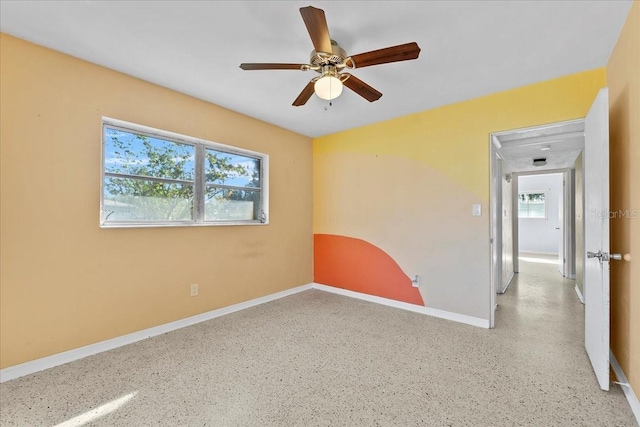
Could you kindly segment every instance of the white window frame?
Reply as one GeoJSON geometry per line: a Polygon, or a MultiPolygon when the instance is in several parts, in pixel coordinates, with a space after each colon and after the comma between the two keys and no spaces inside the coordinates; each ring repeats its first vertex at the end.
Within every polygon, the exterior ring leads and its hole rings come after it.
{"type": "MultiPolygon", "coordinates": [[[[107,117],[102,117],[100,142],[101,150],[100,208],[99,221],[100,228],[129,228],[152,227],[217,226],[242,225],[269,225],[269,155],[262,153],[218,143],[133,123],[107,117]],[[195,147],[195,157],[194,208],[195,220],[175,221],[137,221],[131,220],[103,221],[104,211],[105,164],[105,127],[114,128],[125,131],[161,139],[181,144],[191,145],[195,147]],[[222,152],[260,159],[260,194],[261,214],[259,219],[249,220],[204,220],[204,192],[207,186],[204,180],[204,168],[197,159],[203,161],[205,149],[213,149],[222,152]]],[[[241,189],[244,187],[222,186],[223,188],[236,189],[241,189]]],[[[163,178],[151,178],[156,181],[165,182],[163,178]]],[[[178,182],[167,178],[166,182],[178,182]]]]}
{"type": "Polygon", "coordinates": [[[548,204],[547,206],[548,198],[548,191],[531,191],[527,190],[525,191],[518,191],[517,204],[518,219],[542,220],[548,220],[548,204]],[[544,217],[540,217],[520,216],[519,211],[520,213],[519,205],[520,201],[519,198],[521,194],[544,194],[544,217]]]}

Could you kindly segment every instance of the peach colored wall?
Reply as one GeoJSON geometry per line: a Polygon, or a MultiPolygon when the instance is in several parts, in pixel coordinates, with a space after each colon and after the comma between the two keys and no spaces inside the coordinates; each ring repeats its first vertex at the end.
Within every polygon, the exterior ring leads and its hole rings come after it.
{"type": "Polygon", "coordinates": [[[633,5],[607,66],[607,83],[610,95],[610,150],[611,212],[628,212],[631,216],[615,218],[611,220],[611,248],[612,252],[631,253],[632,262],[611,262],[611,341],[612,349],[636,394],[640,393],[640,128],[640,2],[636,1],[633,5]]]}
{"type": "Polygon", "coordinates": [[[0,39],[1,95],[1,319],[1,364],[3,368],[312,282],[312,146],[309,138],[111,70],[2,34],[0,39]],[[100,180],[101,116],[110,117],[270,154],[270,224],[266,226],[246,226],[103,229],[98,228],[100,180]],[[189,284],[199,283],[200,296],[189,297],[189,284]]]}
{"type": "MultiPolygon", "coordinates": [[[[361,239],[389,255],[409,279],[418,274],[421,278],[420,292],[425,306],[488,320],[490,315],[489,168],[489,134],[495,132],[585,117],[599,89],[605,85],[605,69],[601,68],[522,87],[314,139],[313,146],[314,233],[361,239]],[[482,217],[471,216],[473,204],[482,204],[482,217]]],[[[363,276],[361,271],[352,271],[353,276],[363,276]]]]}

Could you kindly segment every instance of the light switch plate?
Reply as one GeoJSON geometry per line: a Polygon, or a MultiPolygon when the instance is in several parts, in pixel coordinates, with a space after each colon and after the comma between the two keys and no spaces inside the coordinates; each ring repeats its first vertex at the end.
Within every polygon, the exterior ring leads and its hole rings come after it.
{"type": "Polygon", "coordinates": [[[481,216],[481,204],[474,204],[472,207],[472,215],[475,216],[481,216]]]}

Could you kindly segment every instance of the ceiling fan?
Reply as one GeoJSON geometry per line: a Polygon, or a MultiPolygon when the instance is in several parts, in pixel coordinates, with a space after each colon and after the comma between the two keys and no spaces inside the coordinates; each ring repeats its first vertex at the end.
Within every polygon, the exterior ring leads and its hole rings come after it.
{"type": "Polygon", "coordinates": [[[299,9],[312,41],[314,49],[311,53],[309,64],[271,63],[241,63],[240,68],[244,70],[300,70],[304,71],[313,70],[320,74],[309,82],[292,104],[294,106],[303,106],[315,92],[321,99],[330,100],[337,98],[341,93],[344,85],[370,102],[376,101],[382,96],[380,92],[344,70],[359,68],[401,61],[417,59],[420,52],[419,46],[414,42],[404,44],[349,56],[339,44],[330,38],[324,10],[308,6],[299,9]]]}

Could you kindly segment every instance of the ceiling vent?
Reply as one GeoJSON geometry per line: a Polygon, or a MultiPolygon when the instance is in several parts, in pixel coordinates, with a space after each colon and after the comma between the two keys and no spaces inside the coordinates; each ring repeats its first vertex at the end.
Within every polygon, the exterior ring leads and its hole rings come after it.
{"type": "Polygon", "coordinates": [[[536,167],[545,166],[547,163],[547,159],[545,158],[534,158],[533,161],[533,166],[538,166],[536,167]]]}

